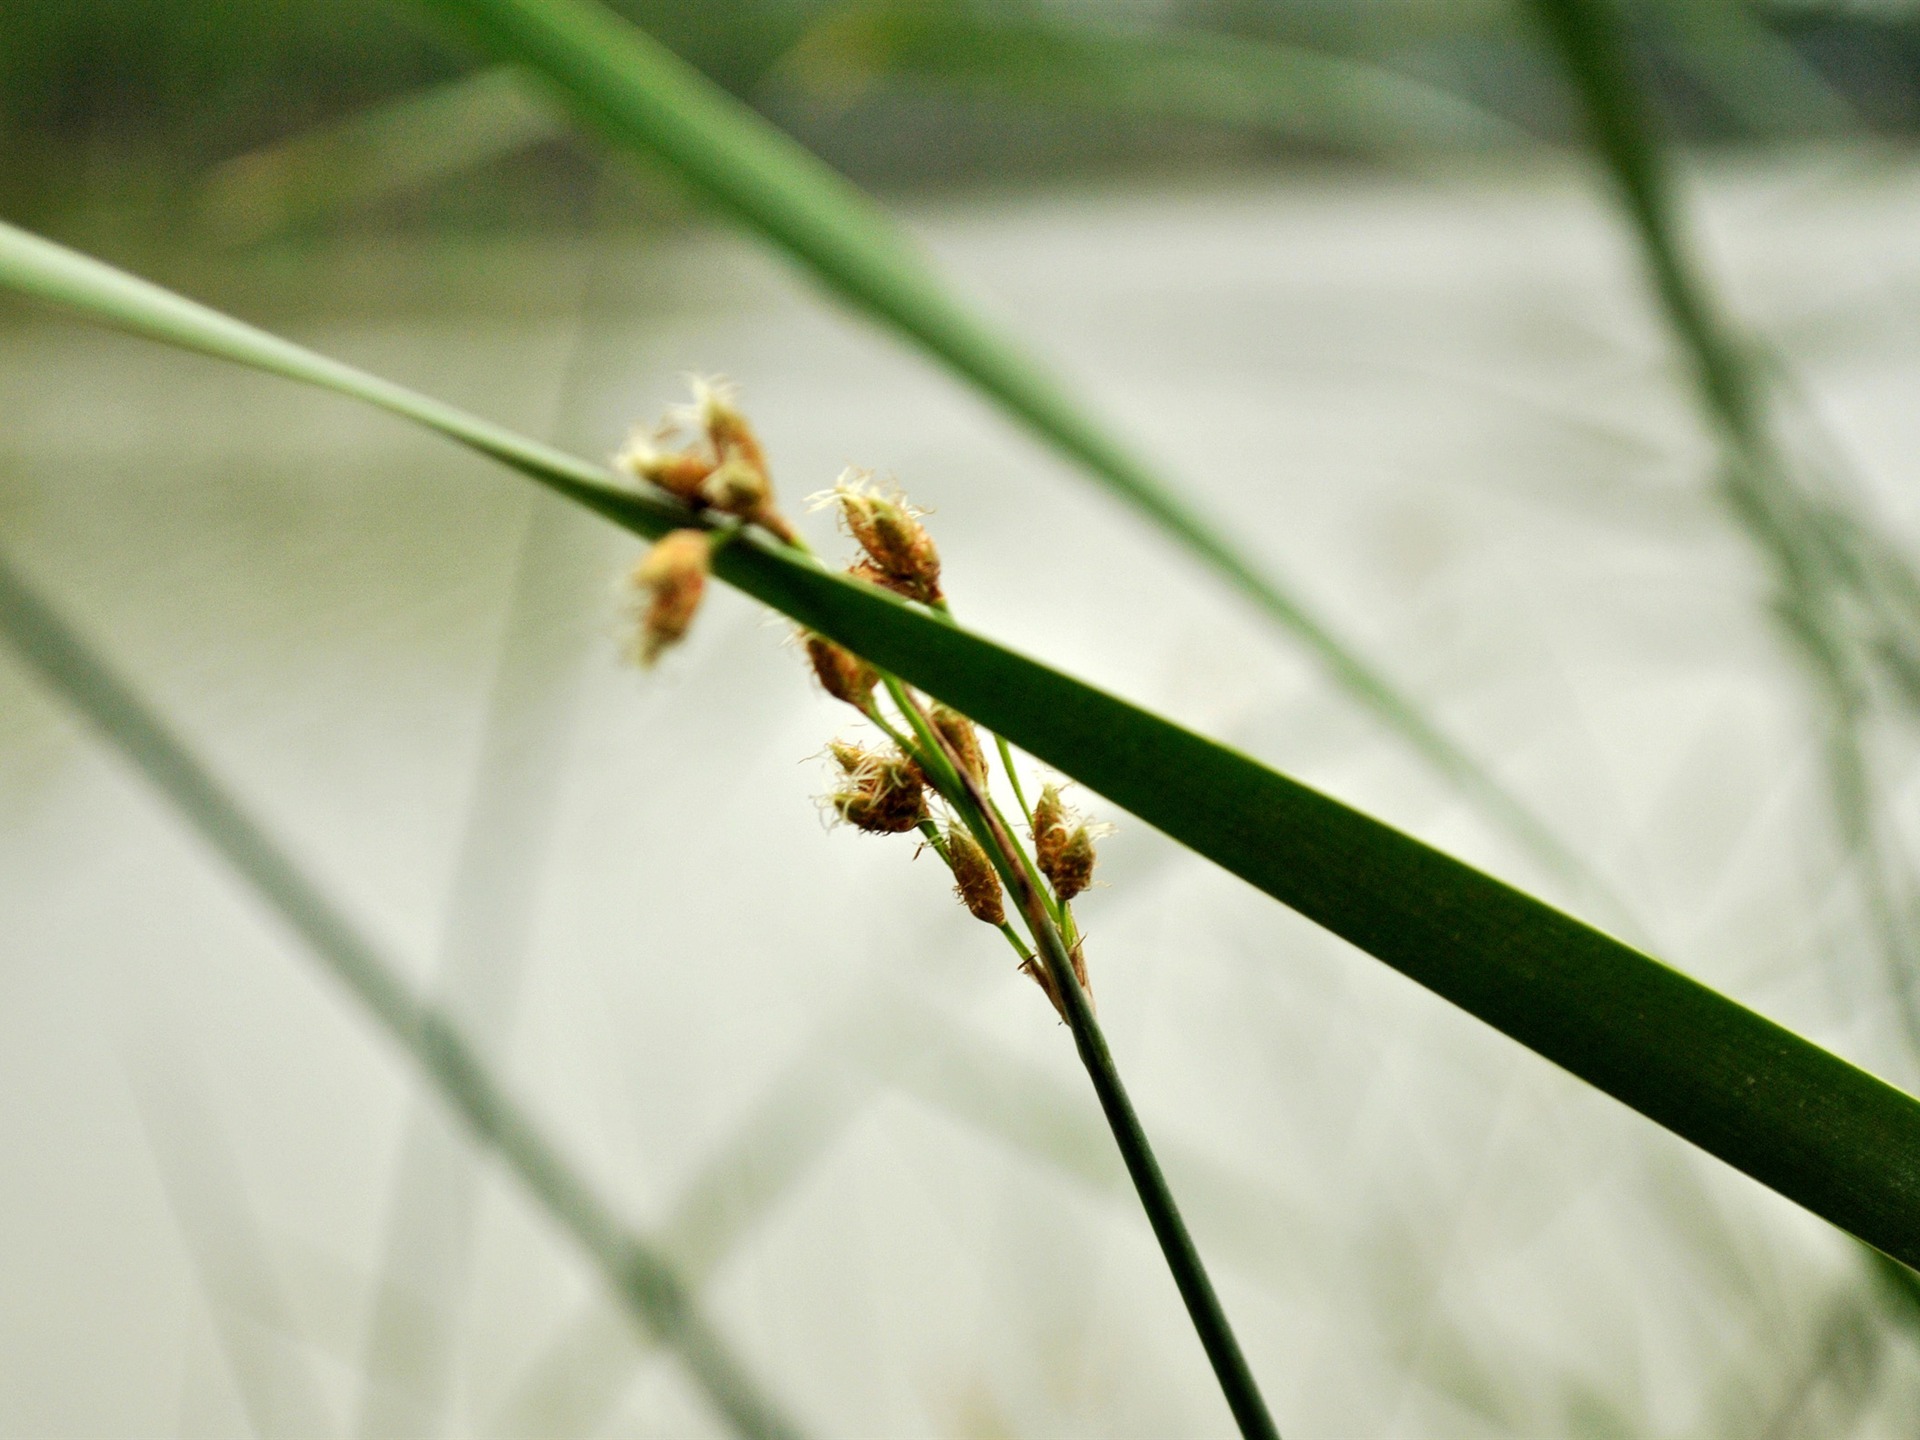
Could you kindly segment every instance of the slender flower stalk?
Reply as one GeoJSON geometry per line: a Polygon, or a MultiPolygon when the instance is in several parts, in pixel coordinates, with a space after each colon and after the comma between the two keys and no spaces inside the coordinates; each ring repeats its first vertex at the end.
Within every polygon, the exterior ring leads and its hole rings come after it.
{"type": "MultiPolygon", "coordinates": [[[[955,709],[919,696],[897,678],[823,636],[802,632],[800,643],[822,691],[853,708],[887,739],[884,750],[838,739],[828,747],[838,773],[827,804],[841,821],[868,834],[913,833],[947,865],[959,901],[976,918],[998,930],[1067,1025],[1204,1350],[1241,1432],[1249,1440],[1278,1440],[1276,1429],[1124,1086],[1096,1015],[1081,935],[1070,904],[1092,884],[1100,827],[1079,819],[1048,784],[1030,805],[1006,741],[988,734],[1033,843],[1031,853],[994,797],[988,748],[977,725],[955,709]],[[1028,938],[1009,921],[1008,898],[1028,938]],[[929,800],[948,812],[942,826],[929,800]]],[[[774,511],[765,454],[729,391],[702,386],[690,416],[707,439],[707,449],[664,453],[647,430],[622,458],[634,477],[723,510],[739,525],[754,524],[811,557],[811,549],[774,511]],[[730,463],[743,471],[738,484],[726,474],[730,463]]],[[[849,574],[948,616],[938,550],[916,510],[896,488],[876,486],[868,472],[850,471],[814,499],[814,508],[832,508],[862,552],[849,574]]],[[[692,618],[674,611],[675,640],[692,618]]]]}

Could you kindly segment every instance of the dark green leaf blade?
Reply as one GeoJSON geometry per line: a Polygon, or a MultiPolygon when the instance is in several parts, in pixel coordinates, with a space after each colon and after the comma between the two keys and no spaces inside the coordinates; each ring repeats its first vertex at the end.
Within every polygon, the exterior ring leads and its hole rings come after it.
{"type": "Polygon", "coordinates": [[[783,557],[742,550],[729,558],[724,574],[740,587],[905,676],[1167,834],[1569,1071],[1832,1222],[1910,1265],[1920,1263],[1920,1102],[1688,977],[1475,869],[1219,744],[980,638],[941,626],[861,587],[801,570],[783,557]]]}

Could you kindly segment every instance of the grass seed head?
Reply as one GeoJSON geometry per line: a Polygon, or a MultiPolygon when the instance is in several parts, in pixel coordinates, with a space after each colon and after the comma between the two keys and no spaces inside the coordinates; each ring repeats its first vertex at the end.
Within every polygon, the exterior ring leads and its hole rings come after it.
{"type": "Polygon", "coordinates": [[[965,772],[984,785],[987,779],[987,770],[976,727],[968,717],[944,704],[936,703],[932,708],[930,717],[935,728],[950,748],[965,772]]]}
{"type": "Polygon", "coordinates": [[[626,444],[613,458],[615,468],[637,479],[657,486],[689,504],[703,504],[702,489],[715,468],[714,459],[692,448],[672,449],[665,443],[676,433],[671,426],[636,427],[630,434],[626,444]]]}
{"type": "Polygon", "coordinates": [[[666,490],[693,508],[710,507],[762,526],[790,545],[798,536],[774,506],[773,488],[763,446],[738,406],[735,391],[722,379],[692,378],[693,404],[673,408],[660,426],[636,428],[613,462],[619,470],[666,490]],[[668,443],[683,431],[694,431],[696,440],[683,448],[671,448],[668,443]]]}
{"type": "Polygon", "coordinates": [[[1006,919],[1000,879],[983,849],[968,831],[957,824],[949,823],[945,838],[948,856],[955,879],[956,893],[967,910],[976,918],[987,924],[1000,926],[1006,919]]]}
{"type": "Polygon", "coordinates": [[[878,682],[878,673],[867,662],[825,637],[811,632],[804,632],[803,642],[808,658],[823,689],[831,696],[865,712],[872,706],[872,693],[878,682]]]}
{"type": "Polygon", "coordinates": [[[771,486],[763,470],[745,460],[736,448],[722,452],[724,457],[705,477],[700,487],[700,498],[714,508],[750,520],[756,520],[771,505],[772,495],[771,486]]]}
{"type": "Polygon", "coordinates": [[[844,526],[866,554],[865,562],[857,562],[850,572],[921,603],[932,604],[941,599],[939,554],[916,511],[897,489],[885,490],[872,484],[871,472],[849,469],[843,472],[833,489],[815,497],[816,506],[836,507],[844,526]]]}
{"type": "Polygon", "coordinates": [[[845,822],[870,833],[903,833],[915,829],[927,816],[923,778],[915,762],[896,749],[873,751],[854,743],[836,740],[829,747],[842,772],[844,781],[828,797],[833,810],[845,822]]]}
{"type": "Polygon", "coordinates": [[[755,432],[738,406],[738,390],[723,378],[694,376],[690,378],[695,402],[686,412],[687,418],[701,429],[717,457],[736,457],[739,462],[757,472],[771,491],[771,478],[764,450],[755,432]]]}
{"type": "Polygon", "coordinates": [[[1069,901],[1090,887],[1097,858],[1094,841],[1096,827],[1090,826],[1063,803],[1057,786],[1050,784],[1044,787],[1033,809],[1032,837],[1034,842],[1036,863],[1063,902],[1069,901]]]}
{"type": "Polygon", "coordinates": [[[646,598],[638,608],[636,634],[631,648],[633,657],[644,666],[652,666],[663,652],[685,636],[697,612],[705,589],[710,561],[710,539],[704,531],[685,529],[671,532],[654,545],[632,570],[630,584],[646,598]]]}

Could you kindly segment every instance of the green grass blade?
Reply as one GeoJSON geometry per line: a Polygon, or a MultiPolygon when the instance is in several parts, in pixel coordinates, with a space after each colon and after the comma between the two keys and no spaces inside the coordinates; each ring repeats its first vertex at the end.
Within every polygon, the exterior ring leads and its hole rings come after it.
{"type": "Polygon", "coordinates": [[[912,340],[1082,467],[1221,575],[1312,651],[1336,683],[1371,710],[1531,850],[1567,875],[1583,875],[1581,863],[1473,759],[1265,568],[1229,540],[1019,348],[963,305],[889,215],[853,185],[646,34],[594,0],[420,0],[423,5],[458,22],[493,55],[543,76],[581,119],[621,146],[661,157],[714,202],[811,271],[827,288],[912,340]]]}
{"type": "Polygon", "coordinates": [[[1655,0],[1647,17],[1678,52],[1674,56],[1688,74],[1750,137],[1801,144],[1810,136],[1836,137],[1858,132],[1864,126],[1862,113],[1793,44],[1775,31],[1746,0],[1655,0]]]}
{"type": "Polygon", "coordinates": [[[410,1056],[479,1140],[498,1153],[551,1216],[586,1252],[637,1319],[678,1349],[690,1374],[741,1436],[791,1440],[798,1434],[699,1314],[681,1280],[653,1247],[627,1231],[606,1202],[589,1188],[533,1121],[501,1087],[444,1013],[411,994],[390,962],[305,875],[289,855],[150,709],[0,557],[0,632],[27,664],[119,750],[272,908],[410,1056]]]}
{"type": "Polygon", "coordinates": [[[147,1144],[250,1430],[262,1440],[333,1436],[338,1426],[306,1347],[307,1342],[274,1260],[274,1246],[250,1199],[241,1166],[214,1112],[201,1096],[191,1068],[181,1059],[148,1056],[135,1069],[134,1099],[147,1144]]]}
{"type": "Polygon", "coordinates": [[[936,82],[965,91],[1055,106],[1117,112],[1280,134],[1360,154],[1395,157],[1418,151],[1470,150],[1535,143],[1526,132],[1460,96],[1379,65],[1298,46],[1190,31],[1111,26],[1031,16],[983,16],[968,9],[888,4],[856,7],[822,20],[778,67],[776,77],[832,98],[893,76],[936,82]]]}
{"type": "MultiPolygon", "coordinates": [[[[1920,1265],[1920,1102],[1704,986],[1529,896],[1234,751],[750,534],[719,551],[715,569],[723,580],[925,689],[1241,878],[1631,1107],[1898,1260],[1920,1265]]],[[[634,533],[653,536],[699,517],[610,484],[605,472],[444,405],[306,351],[18,231],[0,228],[0,282],[58,296],[100,319],[243,362],[256,352],[276,373],[300,375],[422,421],[580,502],[634,533]]]]}
{"type": "MultiPolygon", "coordinates": [[[[576,614],[604,588],[599,537],[582,535],[592,522],[553,497],[535,491],[525,525],[450,886],[431,992],[484,1054],[507,1053],[523,977],[533,950],[530,937],[564,771],[565,742],[577,709],[580,674],[593,637],[589,627],[553,624],[556,616],[576,614]]],[[[365,1338],[359,1408],[349,1433],[371,1440],[398,1435],[433,1440],[444,1431],[454,1384],[459,1307],[472,1268],[486,1166],[423,1095],[407,1116],[390,1181],[379,1283],[365,1338]]],[[[661,1246],[690,1285],[698,1283],[663,1236],[661,1246]]]]}
{"type": "Polygon", "coordinates": [[[231,243],[254,243],[280,232],[332,219],[429,186],[565,133],[563,118],[510,69],[489,69],[426,89],[224,162],[209,175],[198,198],[202,218],[215,235],[231,243]]]}

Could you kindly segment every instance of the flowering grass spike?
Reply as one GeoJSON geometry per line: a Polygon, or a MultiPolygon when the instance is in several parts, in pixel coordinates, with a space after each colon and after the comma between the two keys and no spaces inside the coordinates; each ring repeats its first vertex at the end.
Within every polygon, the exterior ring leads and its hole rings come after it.
{"type": "MultiPolygon", "coordinates": [[[[919,835],[917,854],[932,850],[951,872],[954,894],[972,917],[998,930],[1017,955],[1017,969],[1037,984],[1072,1035],[1199,1335],[1249,1440],[1277,1440],[1253,1380],[1118,1076],[1094,1010],[1081,931],[1071,905],[1092,884],[1100,828],[1065,807],[1057,785],[1047,784],[1030,810],[1007,743],[983,732],[970,717],[912,688],[826,636],[803,630],[798,637],[814,677],[827,695],[856,709],[885,739],[878,746],[838,738],[827,746],[836,774],[824,804],[840,822],[872,835],[919,835]],[[1033,847],[1030,853],[994,795],[996,753],[1033,847]]],[[[667,490],[715,529],[671,532],[636,569],[635,579],[648,593],[637,650],[646,662],[683,636],[701,596],[711,549],[750,524],[817,564],[811,548],[777,513],[763,449],[730,388],[696,380],[694,402],[662,427],[637,431],[617,461],[635,480],[667,490]],[[677,450],[666,442],[685,429],[697,437],[677,450]]],[[[909,601],[949,614],[938,550],[915,508],[895,485],[876,486],[870,472],[848,469],[811,507],[832,509],[861,552],[846,573],[909,601]]]]}

